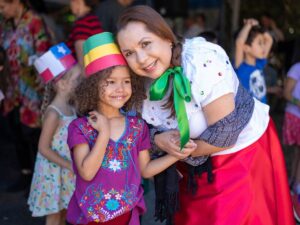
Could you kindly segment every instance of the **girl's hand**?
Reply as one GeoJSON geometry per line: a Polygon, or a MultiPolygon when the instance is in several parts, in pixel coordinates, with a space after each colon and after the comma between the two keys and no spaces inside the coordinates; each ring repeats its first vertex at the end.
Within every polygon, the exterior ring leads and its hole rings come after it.
{"type": "Polygon", "coordinates": [[[70,160],[67,164],[66,168],[72,172],[75,172],[73,170],[72,163],[70,160]]]}
{"type": "Polygon", "coordinates": [[[99,132],[108,132],[109,134],[110,129],[109,122],[107,118],[103,115],[99,113],[96,111],[91,111],[90,113],[89,111],[88,121],[91,126],[99,132]]]}
{"type": "Polygon", "coordinates": [[[188,157],[197,147],[197,146],[195,142],[191,140],[186,144],[182,150],[180,150],[180,141],[179,132],[176,130],[169,130],[171,131],[167,131],[160,134],[155,135],[154,141],[157,146],[162,150],[175,157],[179,159],[182,159],[188,157]]]}

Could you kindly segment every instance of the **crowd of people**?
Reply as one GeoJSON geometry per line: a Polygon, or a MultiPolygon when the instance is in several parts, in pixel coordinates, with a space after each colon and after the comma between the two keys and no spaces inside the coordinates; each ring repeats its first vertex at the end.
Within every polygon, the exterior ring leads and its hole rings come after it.
{"type": "Polygon", "coordinates": [[[78,224],[129,225],[139,225],[146,208],[143,195],[143,179],[153,178],[155,189],[155,218],[169,225],[223,225],[227,224],[246,225],[294,225],[300,218],[300,42],[296,40],[291,63],[282,86],[278,80],[279,72],[274,46],[283,41],[285,37],[270,15],[264,13],[260,22],[253,18],[245,18],[235,40],[234,57],[230,58],[223,48],[218,44],[218,33],[207,27],[205,14],[201,13],[188,18],[183,38],[179,38],[163,17],[151,7],[144,5],[132,5],[134,0],[107,0],[100,3],[96,0],[70,0],[69,7],[76,19],[73,24],[70,33],[63,42],[57,43],[53,29],[47,25],[43,16],[34,10],[28,0],[0,0],[0,11],[2,16],[0,44],[0,100],[2,117],[6,118],[8,135],[14,144],[21,174],[19,181],[6,189],[11,192],[28,189],[28,205],[33,217],[46,217],[46,225],[78,224]],[[275,102],[270,98],[286,102],[281,138],[278,134],[269,109],[275,102]],[[292,146],[294,151],[291,173],[287,174],[282,146],[292,146]]]}

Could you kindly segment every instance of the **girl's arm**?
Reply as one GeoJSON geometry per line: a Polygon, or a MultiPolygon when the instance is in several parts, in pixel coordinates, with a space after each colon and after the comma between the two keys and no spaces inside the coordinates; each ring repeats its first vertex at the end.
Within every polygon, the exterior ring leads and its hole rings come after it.
{"type": "MultiPolygon", "coordinates": [[[[139,165],[142,177],[147,178],[149,178],[163,171],[169,167],[180,159],[183,159],[187,157],[191,154],[191,152],[195,150],[196,146],[197,145],[193,144],[194,147],[189,149],[190,150],[183,150],[182,155],[181,157],[176,157],[172,155],[168,154],[153,160],[150,159],[150,155],[148,150],[143,150],[139,152],[138,161],[139,159],[139,165]]],[[[190,145],[194,142],[190,141],[190,145]]]]}
{"type": "Polygon", "coordinates": [[[59,124],[59,114],[53,109],[49,108],[46,112],[44,118],[42,131],[40,137],[38,146],[38,150],[44,157],[62,167],[67,169],[72,170],[72,165],[70,161],[65,159],[62,157],[56,152],[51,149],[51,145],[53,138],[54,135],[59,124]]]}
{"type": "Polygon", "coordinates": [[[93,126],[94,129],[98,130],[99,133],[96,140],[95,144],[91,150],[88,144],[82,144],[76,145],[73,149],[74,161],[79,174],[83,179],[87,181],[91,181],[94,177],[100,168],[102,163],[103,159],[110,136],[110,129],[108,121],[104,116],[96,112],[92,112],[88,118],[89,123],[93,126]]]}
{"type": "Polygon", "coordinates": [[[284,92],[284,96],[287,101],[291,102],[299,107],[300,107],[300,99],[296,99],[296,102],[294,96],[293,97],[292,93],[296,85],[297,81],[294,79],[290,77],[287,77],[286,82],[285,80],[284,92]]]}

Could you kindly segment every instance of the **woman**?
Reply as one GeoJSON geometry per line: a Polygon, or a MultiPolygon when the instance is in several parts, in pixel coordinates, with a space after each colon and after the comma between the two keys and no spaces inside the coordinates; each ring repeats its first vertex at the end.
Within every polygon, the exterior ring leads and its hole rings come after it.
{"type": "Polygon", "coordinates": [[[22,173],[25,182],[21,183],[20,188],[30,184],[30,174],[33,168],[34,162],[40,130],[40,108],[43,91],[43,87],[41,84],[33,67],[33,63],[36,58],[48,49],[50,42],[42,19],[26,5],[25,0],[0,0],[0,9],[5,21],[0,42],[6,51],[10,68],[10,81],[5,94],[4,107],[4,113],[10,122],[11,127],[16,145],[17,153],[22,173]]]}
{"type": "Polygon", "coordinates": [[[284,162],[275,127],[268,114],[269,107],[252,98],[240,85],[227,56],[222,48],[201,38],[187,39],[182,44],[177,41],[171,30],[160,15],[148,6],[137,6],[125,10],[119,20],[117,38],[121,51],[133,72],[142,77],[148,78],[152,84],[146,81],[147,97],[143,102],[142,116],[148,123],[165,132],[155,135],[154,140],[156,145],[164,151],[174,155],[179,155],[191,146],[185,145],[190,136],[197,145],[197,149],[187,161],[178,163],[177,168],[184,175],[180,182],[180,209],[175,216],[175,224],[197,225],[202,224],[208,225],[233,224],[239,225],[260,224],[268,225],[279,224],[294,224],[284,162]],[[192,170],[190,164],[198,168],[202,161],[193,160],[206,155],[211,155],[213,170],[213,182],[207,182],[207,173],[201,176],[195,176],[190,184],[198,186],[194,192],[187,187],[188,175],[192,170]]]}

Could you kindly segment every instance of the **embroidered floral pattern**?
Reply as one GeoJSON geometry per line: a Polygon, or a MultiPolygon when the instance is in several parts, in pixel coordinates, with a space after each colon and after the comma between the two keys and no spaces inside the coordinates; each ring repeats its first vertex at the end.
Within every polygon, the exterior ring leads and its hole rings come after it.
{"type": "MultiPolygon", "coordinates": [[[[138,199],[136,195],[138,188],[136,185],[125,186],[124,189],[117,190],[113,188],[109,190],[105,189],[102,184],[97,185],[93,184],[89,186],[86,192],[82,197],[79,206],[85,211],[86,209],[86,215],[93,221],[98,222],[102,222],[110,220],[130,210],[134,204],[138,199]]],[[[79,223],[82,221],[78,221],[79,223]]]]}
{"type": "MultiPolygon", "coordinates": [[[[78,204],[81,210],[81,215],[78,215],[77,223],[81,224],[86,221],[103,222],[110,220],[133,209],[140,200],[140,186],[136,183],[130,183],[131,178],[129,177],[137,175],[140,180],[140,172],[136,174],[132,173],[132,168],[136,169],[136,165],[132,159],[133,149],[136,149],[136,144],[139,143],[138,139],[140,138],[143,131],[144,122],[140,119],[128,116],[126,119],[126,130],[120,139],[116,142],[110,140],[105,153],[100,169],[97,174],[94,181],[86,188],[84,193],[78,200],[78,204]],[[104,183],[99,177],[104,178],[118,173],[115,178],[123,185],[116,186],[114,181],[108,180],[104,183]]],[[[90,147],[94,146],[98,133],[86,120],[78,125],[79,128],[88,140],[90,147]]]]}

